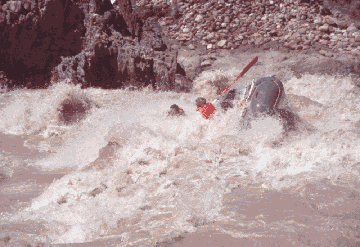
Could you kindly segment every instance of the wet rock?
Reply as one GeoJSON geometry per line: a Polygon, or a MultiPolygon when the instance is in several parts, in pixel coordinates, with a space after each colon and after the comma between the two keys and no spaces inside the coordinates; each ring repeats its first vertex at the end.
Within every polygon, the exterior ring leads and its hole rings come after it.
{"type": "Polygon", "coordinates": [[[324,56],[328,53],[327,52],[323,50],[320,50],[319,53],[320,54],[324,56]]]}
{"type": "Polygon", "coordinates": [[[320,14],[323,15],[331,15],[331,13],[330,9],[329,9],[325,7],[321,6],[320,9],[320,14]]]}
{"type": "Polygon", "coordinates": [[[337,27],[336,18],[330,17],[329,16],[326,20],[326,23],[329,25],[337,27]]]}
{"type": "Polygon", "coordinates": [[[348,28],[350,23],[349,22],[348,20],[337,20],[336,25],[337,23],[337,26],[341,29],[346,29],[348,28]]]}
{"type": "Polygon", "coordinates": [[[210,60],[206,60],[202,62],[201,65],[202,68],[206,67],[210,67],[212,65],[210,60]]]}
{"type": "Polygon", "coordinates": [[[104,188],[96,188],[90,192],[89,191],[89,195],[94,197],[99,194],[103,192],[104,190],[104,188]]]}
{"type": "Polygon", "coordinates": [[[152,206],[150,205],[146,205],[139,208],[144,211],[147,210],[151,210],[152,208],[152,206]]]}
{"type": "Polygon", "coordinates": [[[57,200],[57,202],[59,205],[63,204],[67,202],[66,196],[65,196],[61,197],[61,198],[57,200]]]}
{"type": "Polygon", "coordinates": [[[191,32],[190,31],[190,29],[186,27],[183,29],[184,34],[185,33],[191,32]]]}
{"type": "Polygon", "coordinates": [[[4,243],[7,244],[9,243],[11,239],[10,236],[7,236],[3,238],[4,243]]]}
{"type": "Polygon", "coordinates": [[[228,40],[222,40],[218,42],[217,45],[219,48],[222,48],[226,45],[227,41],[228,40]]]}
{"type": "Polygon", "coordinates": [[[201,59],[199,55],[192,55],[187,57],[182,57],[181,56],[182,60],[179,64],[179,68],[180,67],[178,71],[180,72],[182,68],[184,70],[184,74],[186,77],[186,81],[187,86],[191,86],[193,80],[198,76],[201,71],[201,66],[200,68],[201,63],[201,59]],[[186,76],[185,74],[186,71],[186,76]]]}
{"type": "Polygon", "coordinates": [[[7,174],[1,173],[0,174],[0,185],[3,181],[4,183],[7,179],[8,181],[8,176],[5,175],[7,174]]]}
{"type": "Polygon", "coordinates": [[[149,165],[150,163],[149,162],[144,160],[141,160],[137,162],[139,163],[137,164],[142,165],[149,165]]]}
{"type": "Polygon", "coordinates": [[[92,107],[96,107],[97,105],[86,97],[86,95],[78,93],[71,93],[67,95],[67,96],[60,104],[57,109],[60,122],[66,125],[70,125],[74,123],[78,122],[86,117],[86,115],[88,112],[92,107]]]}
{"type": "Polygon", "coordinates": [[[330,31],[329,30],[329,26],[326,24],[324,25],[319,27],[319,31],[326,32],[330,31]]]}
{"type": "Polygon", "coordinates": [[[203,16],[201,15],[197,15],[195,19],[196,22],[200,22],[203,18],[203,16]]]}
{"type": "Polygon", "coordinates": [[[255,40],[255,45],[262,45],[265,41],[263,37],[257,37],[255,40]]]}
{"type": "Polygon", "coordinates": [[[355,32],[359,31],[355,24],[354,23],[350,24],[350,25],[347,29],[347,31],[351,32],[355,32]]]}
{"type": "Polygon", "coordinates": [[[196,47],[192,44],[191,44],[188,46],[190,50],[194,50],[195,48],[196,47]]]}
{"type": "Polygon", "coordinates": [[[195,216],[188,220],[189,224],[190,223],[195,227],[199,227],[210,224],[211,223],[213,222],[210,222],[207,220],[206,219],[195,216]]]}
{"type": "Polygon", "coordinates": [[[8,7],[11,12],[16,12],[16,13],[21,11],[22,6],[22,2],[20,1],[10,1],[6,4],[8,4],[8,7]]]}
{"type": "Polygon", "coordinates": [[[306,28],[300,28],[298,32],[301,34],[305,34],[307,30],[306,28]]]}
{"type": "Polygon", "coordinates": [[[360,120],[356,122],[354,126],[360,130],[360,120]]]}
{"type": "Polygon", "coordinates": [[[317,18],[314,20],[314,24],[322,24],[322,20],[319,18],[317,18]]]}

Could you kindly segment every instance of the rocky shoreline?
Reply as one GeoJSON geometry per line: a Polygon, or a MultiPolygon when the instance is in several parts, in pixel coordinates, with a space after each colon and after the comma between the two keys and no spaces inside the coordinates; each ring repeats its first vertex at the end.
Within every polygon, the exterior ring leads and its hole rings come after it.
{"type": "MultiPolygon", "coordinates": [[[[181,17],[177,20],[172,17],[163,17],[158,21],[163,28],[164,35],[178,40],[180,45],[188,45],[190,49],[195,49],[198,45],[206,46],[207,50],[212,51],[219,49],[236,49],[245,45],[263,46],[265,50],[270,48],[269,42],[276,41],[289,50],[307,50],[311,49],[318,50],[322,55],[331,57],[333,53],[360,55],[360,33],[359,29],[360,22],[349,17],[336,10],[329,10],[323,6],[323,1],[288,0],[284,1],[270,0],[243,1],[239,0],[213,0],[202,3],[190,0],[175,0],[171,3],[174,8],[178,7],[181,17]]],[[[164,1],[153,1],[150,5],[162,5],[166,7],[168,3],[164,1]]]]}
{"type": "MultiPolygon", "coordinates": [[[[325,66],[335,66],[335,68],[309,69],[329,73],[356,74],[360,79],[360,16],[344,14],[344,10],[330,9],[325,6],[334,0],[206,0],[92,0],[70,1],[63,5],[58,1],[13,1],[1,0],[0,5],[0,30],[3,35],[0,39],[0,92],[4,86],[10,89],[19,87],[36,88],[45,88],[52,83],[68,79],[73,83],[80,84],[84,87],[100,87],[105,89],[126,88],[142,88],[150,85],[156,90],[172,90],[189,92],[193,80],[202,71],[210,67],[220,53],[228,50],[237,53],[273,50],[297,54],[319,54],[323,58],[332,60],[319,63],[325,66]],[[201,55],[200,64],[187,66],[180,63],[178,57],[182,50],[195,51],[201,55]]],[[[360,9],[360,5],[354,1],[345,1],[343,8],[360,9]]],[[[335,0],[340,4],[342,0],[335,0]]]]}

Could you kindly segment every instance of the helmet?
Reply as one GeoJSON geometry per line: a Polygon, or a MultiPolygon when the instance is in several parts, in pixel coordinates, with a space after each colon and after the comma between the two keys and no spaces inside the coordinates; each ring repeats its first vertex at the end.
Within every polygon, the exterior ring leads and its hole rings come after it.
{"type": "Polygon", "coordinates": [[[200,97],[196,99],[195,102],[196,106],[199,107],[204,106],[202,105],[206,104],[206,99],[202,97],[200,97]]]}

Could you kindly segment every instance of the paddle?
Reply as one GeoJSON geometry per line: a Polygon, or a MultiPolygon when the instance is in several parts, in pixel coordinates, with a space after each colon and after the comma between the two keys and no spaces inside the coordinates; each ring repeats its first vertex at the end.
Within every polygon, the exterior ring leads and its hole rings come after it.
{"type": "MultiPolygon", "coordinates": [[[[235,79],[233,83],[234,83],[248,71],[258,60],[258,57],[256,56],[241,72],[237,78],[235,79]]],[[[233,84],[225,88],[225,89],[213,102],[213,104],[216,103],[222,94],[228,90],[233,84]]]]}
{"type": "MultiPolygon", "coordinates": [[[[197,109],[198,112],[201,108],[201,111],[202,115],[207,119],[211,117],[214,113],[216,109],[214,106],[214,105],[219,99],[222,94],[228,90],[231,86],[230,84],[213,102],[209,102],[205,104],[205,105],[197,109]]],[[[242,71],[239,75],[234,81],[234,83],[248,71],[258,60],[258,57],[256,56],[242,71]]],[[[243,100],[243,103],[247,102],[245,101],[247,100],[243,100]]]]}

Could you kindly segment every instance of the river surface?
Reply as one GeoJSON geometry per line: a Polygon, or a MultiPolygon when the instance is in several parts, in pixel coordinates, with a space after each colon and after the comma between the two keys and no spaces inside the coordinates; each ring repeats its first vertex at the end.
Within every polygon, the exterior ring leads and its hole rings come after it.
{"type": "MultiPolygon", "coordinates": [[[[223,75],[231,82],[255,55],[250,53],[246,58],[232,57],[219,58],[211,68],[201,73],[194,81],[194,89],[191,93],[155,92],[148,88],[141,91],[119,90],[85,89],[63,82],[42,90],[17,90],[0,95],[0,245],[7,242],[7,246],[163,246],[331,246],[360,246],[360,125],[360,99],[349,77],[308,75],[298,78],[290,74],[284,84],[288,106],[301,117],[303,124],[296,130],[284,138],[281,125],[276,119],[268,118],[255,122],[250,130],[239,130],[239,124],[242,107],[236,107],[226,112],[218,110],[212,120],[203,119],[197,111],[194,102],[197,97],[203,96],[210,100],[214,99],[216,92],[213,81],[223,75]],[[90,110],[84,119],[71,125],[64,125],[59,120],[57,108],[68,93],[84,96],[98,105],[90,110]],[[166,112],[173,103],[185,110],[186,116],[167,119],[166,112]]],[[[245,84],[251,80],[276,74],[274,65],[281,54],[268,52],[267,55],[259,54],[259,62],[238,82],[245,84]]],[[[191,57],[179,57],[185,64],[191,57]]]]}

